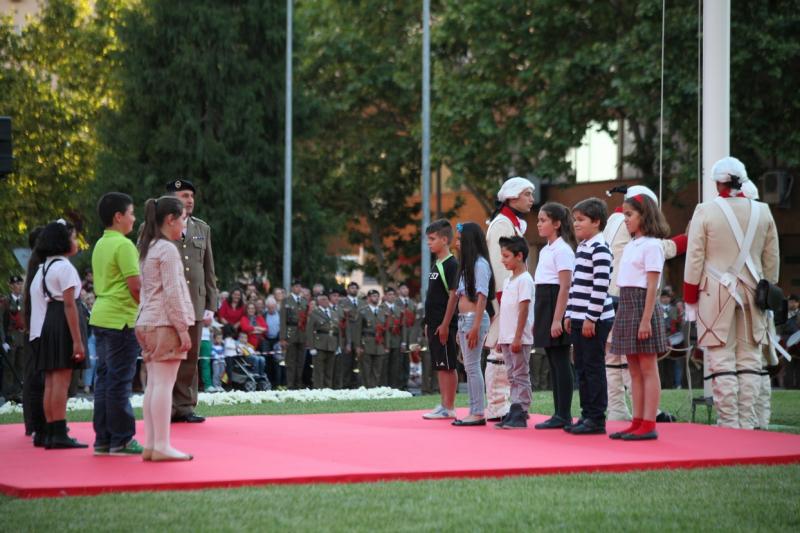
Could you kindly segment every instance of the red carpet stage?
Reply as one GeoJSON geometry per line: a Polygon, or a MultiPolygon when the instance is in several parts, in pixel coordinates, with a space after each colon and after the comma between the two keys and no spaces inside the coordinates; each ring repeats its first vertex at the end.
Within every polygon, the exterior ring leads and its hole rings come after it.
{"type": "MultiPolygon", "coordinates": [[[[139,457],[94,457],[90,450],[46,450],[33,448],[21,425],[0,425],[0,492],[19,497],[38,497],[95,494],[103,492],[231,487],[282,483],[351,482],[586,472],[617,472],[635,470],[800,462],[800,435],[724,429],[705,425],[679,424],[659,424],[660,440],[645,442],[614,442],[604,435],[575,437],[558,430],[498,430],[493,427],[454,428],[448,421],[424,421],[420,411],[307,415],[215,417],[202,424],[173,424],[173,442],[178,448],[195,454],[195,461],[180,463],[143,463],[139,457]]],[[[84,442],[91,442],[93,435],[90,423],[73,423],[71,434],[84,442]]],[[[609,430],[618,430],[627,424],[609,423],[609,430]]],[[[537,423],[546,417],[534,414],[529,422],[537,423]]]]}

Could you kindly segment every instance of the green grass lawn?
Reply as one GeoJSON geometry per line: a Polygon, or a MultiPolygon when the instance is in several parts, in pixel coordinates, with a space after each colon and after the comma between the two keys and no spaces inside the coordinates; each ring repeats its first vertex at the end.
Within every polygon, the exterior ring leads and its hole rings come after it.
{"type": "MultiPolygon", "coordinates": [[[[639,472],[620,474],[595,474],[326,485],[297,485],[193,491],[114,494],[106,496],[27,500],[0,497],[0,531],[75,531],[79,530],[142,531],[226,530],[231,531],[520,531],[524,530],[633,531],[665,530],[796,531],[800,526],[800,465],[639,472]]],[[[432,396],[396,400],[295,403],[205,407],[199,411],[209,416],[427,409],[437,402],[432,396]]],[[[773,400],[773,422],[783,431],[800,432],[800,391],[776,391],[773,400]]],[[[662,406],[684,420],[690,415],[686,391],[664,391],[662,406]]],[[[549,393],[536,393],[532,412],[548,413],[553,404],[549,393]]],[[[408,460],[427,452],[422,442],[418,449],[408,450],[408,460]]],[[[69,413],[70,420],[89,420],[90,412],[69,413]]],[[[20,422],[19,414],[0,417],[2,423],[20,422]]],[[[458,405],[466,406],[466,397],[459,396],[458,405]]]]}

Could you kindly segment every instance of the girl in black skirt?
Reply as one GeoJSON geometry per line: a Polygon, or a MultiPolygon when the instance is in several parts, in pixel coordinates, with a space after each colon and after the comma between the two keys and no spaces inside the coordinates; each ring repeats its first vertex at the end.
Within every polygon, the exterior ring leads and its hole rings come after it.
{"type": "Polygon", "coordinates": [[[623,201],[623,211],[626,226],[633,239],[625,246],[620,262],[617,283],[620,289],[619,305],[612,331],[611,353],[627,356],[631,379],[631,389],[633,401],[633,420],[631,425],[623,431],[611,434],[609,438],[628,440],[651,440],[657,438],[655,419],[660,397],[660,381],[657,364],[657,353],[667,351],[667,343],[660,313],[655,312],[657,291],[665,259],[661,240],[669,236],[669,227],[663,215],[654,201],[646,195],[637,195],[623,201]]]}
{"type": "Polygon", "coordinates": [[[66,403],[73,369],[82,368],[85,357],[84,343],[86,327],[85,317],[79,310],[78,300],[81,288],[81,281],[78,273],[67,258],[76,254],[78,250],[75,230],[72,225],[61,220],[47,225],[39,235],[28,265],[28,275],[31,282],[26,288],[25,300],[29,306],[29,337],[32,344],[35,370],[44,373],[45,379],[43,407],[46,421],[44,444],[47,449],[68,448],[86,448],[87,446],[69,437],[66,422],[66,403]]]}
{"type": "Polygon", "coordinates": [[[535,274],[534,325],[534,347],[544,348],[549,364],[553,391],[554,415],[544,422],[535,425],[535,429],[552,429],[561,428],[571,423],[571,404],[573,393],[573,379],[570,358],[570,336],[564,332],[563,322],[566,309],[575,261],[575,240],[572,217],[569,209],[559,203],[549,202],[542,206],[538,214],[537,227],[539,235],[547,240],[547,245],[541,250],[535,274]]]}

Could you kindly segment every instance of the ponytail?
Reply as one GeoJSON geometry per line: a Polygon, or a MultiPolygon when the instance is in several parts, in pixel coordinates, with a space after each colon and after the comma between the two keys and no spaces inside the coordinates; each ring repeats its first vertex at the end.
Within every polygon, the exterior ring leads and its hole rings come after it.
{"type": "Polygon", "coordinates": [[[177,197],[171,196],[163,196],[157,199],[151,198],[145,202],[145,207],[144,222],[141,227],[137,246],[141,263],[145,260],[152,242],[163,237],[161,231],[161,227],[168,215],[179,216],[183,213],[183,204],[177,197]]]}
{"type": "Polygon", "coordinates": [[[31,308],[31,300],[30,295],[31,289],[31,285],[37,271],[46,258],[46,257],[41,256],[34,245],[28,262],[23,295],[23,307],[25,330],[29,331],[30,326],[31,308]]]}

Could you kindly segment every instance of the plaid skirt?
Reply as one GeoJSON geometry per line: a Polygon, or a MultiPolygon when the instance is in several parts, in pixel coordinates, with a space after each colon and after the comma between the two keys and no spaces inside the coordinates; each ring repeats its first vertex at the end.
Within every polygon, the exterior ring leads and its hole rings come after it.
{"type": "Polygon", "coordinates": [[[667,351],[668,345],[660,313],[654,309],[651,320],[652,334],[647,340],[638,340],[638,331],[641,318],[644,314],[644,309],[646,297],[646,289],[635,287],[620,287],[619,306],[615,318],[612,332],[611,353],[618,355],[624,355],[646,353],[663,353],[667,351]]]}

